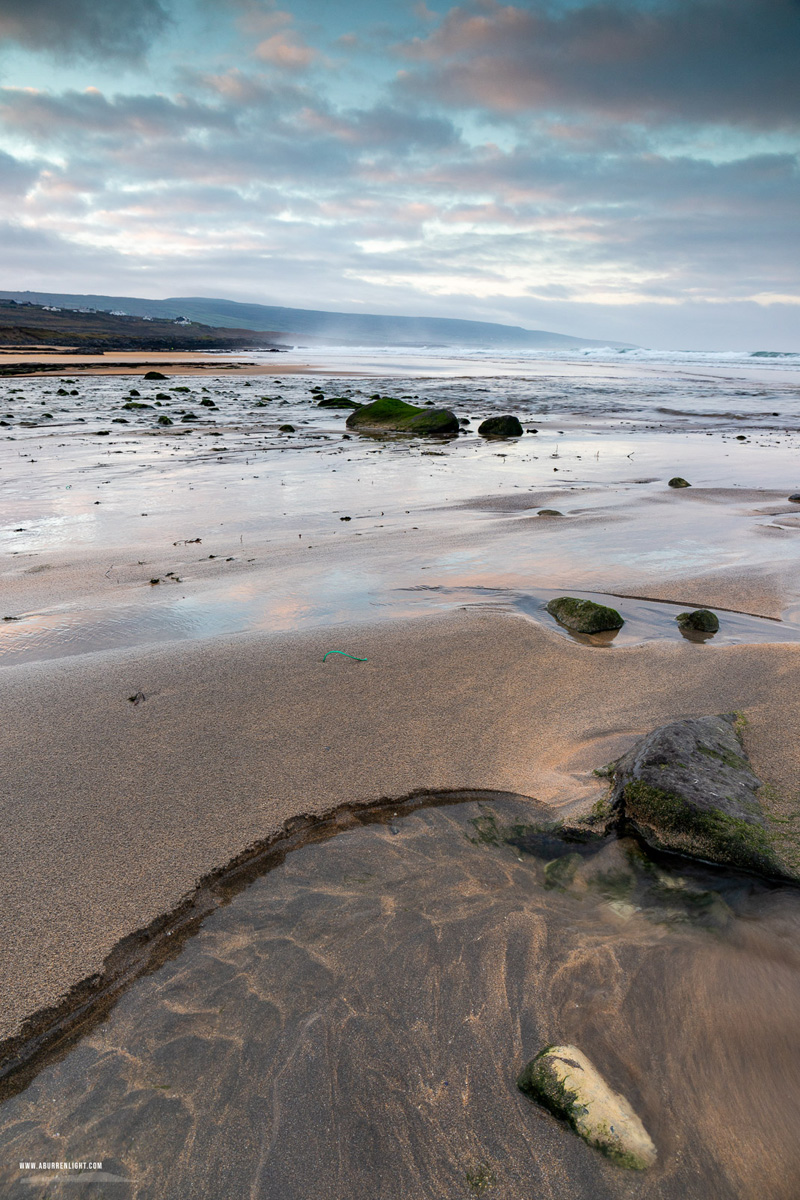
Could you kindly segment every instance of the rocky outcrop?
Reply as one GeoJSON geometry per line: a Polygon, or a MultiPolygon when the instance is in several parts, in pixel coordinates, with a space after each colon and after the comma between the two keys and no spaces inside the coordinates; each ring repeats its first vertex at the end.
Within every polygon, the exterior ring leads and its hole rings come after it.
{"type": "Polygon", "coordinates": [[[653,1165],[657,1156],[656,1148],[639,1118],[626,1098],[612,1090],[585,1054],[574,1045],[545,1047],[526,1067],[517,1079],[517,1086],[526,1094],[565,1121],[585,1140],[621,1167],[642,1171],[653,1165]]]}
{"type": "Polygon", "coordinates": [[[404,401],[388,397],[380,397],[371,403],[360,407],[347,418],[346,424],[348,428],[359,432],[376,434],[396,432],[417,435],[450,436],[459,433],[459,420],[450,410],[415,406],[404,401]]]}
{"type": "Polygon", "coordinates": [[[620,629],[625,622],[616,610],[589,600],[583,600],[566,596],[553,599],[546,606],[546,610],[566,627],[576,632],[591,633],[620,629]]]}
{"type": "Polygon", "coordinates": [[[517,417],[510,415],[504,415],[489,418],[483,421],[478,428],[478,433],[482,436],[488,438],[496,438],[500,439],[522,437],[523,429],[517,417]]]}

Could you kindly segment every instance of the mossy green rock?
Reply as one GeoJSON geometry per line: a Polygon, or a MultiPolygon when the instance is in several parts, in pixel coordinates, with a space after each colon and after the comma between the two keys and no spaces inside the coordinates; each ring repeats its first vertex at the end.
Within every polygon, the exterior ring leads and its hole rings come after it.
{"type": "Polygon", "coordinates": [[[644,737],[614,765],[611,797],[612,823],[638,836],[651,847],[774,876],[794,877],[777,859],[772,833],[758,795],[761,784],[736,733],[734,714],[680,720],[661,727],[644,737]]]}
{"type": "Polygon", "coordinates": [[[164,380],[169,377],[164,374],[156,370],[152,370],[147,372],[143,377],[147,380],[164,380]]]}
{"type": "Polygon", "coordinates": [[[679,614],[676,618],[677,624],[683,629],[709,633],[716,633],[719,629],[719,619],[714,613],[706,609],[700,609],[679,614]]]}
{"type": "Polygon", "coordinates": [[[672,488],[682,488],[691,487],[690,483],[681,477],[672,477],[668,482],[668,486],[672,488]]]}
{"type": "Polygon", "coordinates": [[[616,610],[589,600],[583,600],[571,597],[559,597],[548,602],[545,609],[564,625],[577,632],[590,633],[620,629],[625,621],[616,610]]]}
{"type": "Polygon", "coordinates": [[[488,438],[514,438],[523,436],[523,429],[517,417],[510,415],[504,415],[486,419],[478,426],[478,433],[482,436],[488,438]]]}
{"type": "Polygon", "coordinates": [[[332,409],[339,409],[356,410],[363,407],[359,402],[343,397],[331,397],[322,399],[318,403],[316,407],[332,409]]]}
{"type": "Polygon", "coordinates": [[[360,407],[347,418],[346,426],[358,432],[371,433],[397,432],[418,435],[448,436],[459,432],[458,418],[450,410],[416,406],[395,398],[381,397],[371,403],[360,407]]]}
{"type": "Polygon", "coordinates": [[[566,1121],[576,1133],[618,1165],[628,1169],[643,1170],[653,1165],[657,1156],[656,1148],[639,1118],[626,1098],[612,1090],[585,1054],[574,1045],[545,1047],[526,1067],[517,1079],[517,1087],[556,1116],[566,1121]]]}

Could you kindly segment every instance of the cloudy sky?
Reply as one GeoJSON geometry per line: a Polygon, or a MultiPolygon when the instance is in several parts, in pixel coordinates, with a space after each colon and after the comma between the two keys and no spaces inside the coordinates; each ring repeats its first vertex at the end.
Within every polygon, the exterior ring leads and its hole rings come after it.
{"type": "Polygon", "coordinates": [[[325,309],[469,317],[669,348],[800,348],[800,170],[800,0],[472,0],[450,7],[392,0],[60,0],[0,0],[0,287],[149,296],[204,295],[325,309]]]}

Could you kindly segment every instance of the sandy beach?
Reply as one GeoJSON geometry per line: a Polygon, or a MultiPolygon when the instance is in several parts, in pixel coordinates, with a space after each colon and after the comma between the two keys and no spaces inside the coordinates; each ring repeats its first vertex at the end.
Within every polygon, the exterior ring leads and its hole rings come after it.
{"type": "MultiPolygon", "coordinates": [[[[465,433],[452,443],[344,437],[344,416],[317,408],[320,382],[300,365],[287,381],[270,362],[271,395],[250,367],[235,388],[219,371],[203,390],[184,363],[168,383],[139,384],[136,398],[98,371],[80,382],[40,378],[6,394],[4,477],[0,719],[4,731],[0,1034],[8,1052],[91,993],[126,937],[161,923],[159,937],[198,884],[301,818],[428,793],[482,794],[562,815],[588,811],[606,787],[595,773],[655,726],[680,717],[737,711],[746,719],[745,745],[778,819],[796,811],[800,756],[795,698],[800,684],[800,635],[795,546],[800,510],[791,502],[797,423],[757,397],[743,426],[721,398],[710,414],[685,403],[669,418],[634,395],[611,415],[574,412],[557,399],[523,419],[534,432],[517,442],[487,443],[471,431],[484,413],[515,404],[509,383],[478,400],[474,379],[412,379],[405,385],[466,415],[465,433]],[[616,638],[572,636],[544,611],[547,598],[564,593],[601,598],[619,608],[627,623],[616,638]],[[715,607],[721,633],[708,645],[682,638],[674,622],[681,605],[715,607]],[[694,481],[678,492],[665,481],[679,469],[694,481]],[[171,419],[167,428],[156,425],[159,387],[171,419]]],[[[350,374],[345,390],[361,398],[389,385],[350,374]]],[[[326,391],[346,385],[328,369],[326,391]]],[[[560,369],[548,385],[565,395],[560,369]]],[[[780,379],[784,412],[791,385],[780,379]]]]}

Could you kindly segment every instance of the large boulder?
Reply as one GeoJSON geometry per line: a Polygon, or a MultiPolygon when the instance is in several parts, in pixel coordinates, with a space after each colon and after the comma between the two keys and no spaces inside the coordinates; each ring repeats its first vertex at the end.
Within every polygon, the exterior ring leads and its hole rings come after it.
{"type": "Polygon", "coordinates": [[[589,600],[583,600],[566,596],[553,599],[546,606],[546,610],[561,623],[576,632],[591,633],[620,629],[625,622],[616,610],[589,600]]]}
{"type": "Polygon", "coordinates": [[[656,1149],[641,1121],[626,1098],[612,1090],[585,1054],[574,1045],[545,1047],[526,1067],[517,1079],[517,1086],[526,1094],[566,1122],[587,1142],[599,1150],[618,1165],[629,1169],[644,1170],[656,1162],[656,1149]]]}
{"type": "Polygon", "coordinates": [[[482,436],[488,438],[514,438],[523,436],[523,429],[517,417],[512,415],[504,415],[486,419],[478,426],[478,433],[482,436]]]}
{"type": "Polygon", "coordinates": [[[346,422],[347,427],[358,432],[371,433],[399,432],[414,435],[428,435],[449,436],[459,432],[459,420],[450,410],[415,406],[404,401],[388,397],[380,397],[371,403],[363,406],[351,413],[346,422]]]}
{"type": "Polygon", "coordinates": [[[634,832],[651,847],[774,876],[792,875],[776,857],[775,841],[758,795],[761,787],[737,733],[737,717],[733,714],[678,720],[650,732],[611,767],[610,823],[625,831],[634,832]]]}

